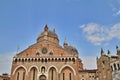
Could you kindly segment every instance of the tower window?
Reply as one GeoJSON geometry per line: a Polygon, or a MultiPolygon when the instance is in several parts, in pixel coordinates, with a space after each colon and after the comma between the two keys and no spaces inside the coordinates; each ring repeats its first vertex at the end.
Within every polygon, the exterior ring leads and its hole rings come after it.
{"type": "Polygon", "coordinates": [[[105,61],[102,61],[103,65],[105,65],[105,61]]]}
{"type": "Polygon", "coordinates": [[[104,70],[105,65],[105,61],[102,61],[102,64],[104,70]]]}

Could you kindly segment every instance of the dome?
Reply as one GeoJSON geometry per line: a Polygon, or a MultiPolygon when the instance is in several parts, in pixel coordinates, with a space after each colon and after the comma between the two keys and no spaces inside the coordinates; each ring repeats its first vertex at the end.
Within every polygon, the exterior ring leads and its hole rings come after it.
{"type": "Polygon", "coordinates": [[[66,38],[63,45],[65,50],[72,52],[78,53],[77,49],[73,46],[69,46],[66,40],[66,38]]]}
{"type": "Polygon", "coordinates": [[[71,52],[75,52],[78,53],[77,49],[75,47],[71,46],[66,46],[65,49],[71,52]]]}
{"type": "Polygon", "coordinates": [[[59,41],[57,34],[55,32],[55,28],[53,31],[48,29],[48,26],[46,25],[43,32],[38,36],[37,41],[37,42],[41,41],[46,40],[58,43],[59,41]]]}

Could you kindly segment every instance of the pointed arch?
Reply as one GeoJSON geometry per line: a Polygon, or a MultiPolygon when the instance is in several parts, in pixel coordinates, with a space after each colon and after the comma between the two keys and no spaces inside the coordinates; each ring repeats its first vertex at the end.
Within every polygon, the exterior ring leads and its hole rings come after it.
{"type": "Polygon", "coordinates": [[[48,73],[50,69],[51,67],[52,69],[52,67],[56,69],[56,70],[58,74],[58,70],[56,66],[52,65],[48,68],[47,73],[48,73]]]}
{"type": "Polygon", "coordinates": [[[69,67],[71,70],[72,68],[72,70],[75,76],[76,74],[76,72],[73,67],[67,64],[63,66],[62,66],[59,71],[60,74],[61,72],[65,67],[69,67]]]}
{"type": "Polygon", "coordinates": [[[14,80],[25,80],[27,71],[26,67],[22,65],[18,65],[20,66],[17,66],[13,72],[14,78],[14,80]]]}
{"type": "Polygon", "coordinates": [[[43,72],[41,71],[42,67],[44,67],[46,72],[47,68],[45,65],[42,65],[38,68],[40,68],[40,72],[43,72]]]}
{"type": "Polygon", "coordinates": [[[33,65],[31,66],[30,67],[28,70],[29,73],[30,71],[34,66],[36,68],[39,73],[39,68],[35,65],[33,65]]]}
{"type": "Polygon", "coordinates": [[[18,66],[14,69],[13,74],[14,75],[17,70],[18,69],[22,67],[24,70],[25,68],[25,72],[28,73],[27,70],[27,68],[25,66],[21,65],[18,66]]]}

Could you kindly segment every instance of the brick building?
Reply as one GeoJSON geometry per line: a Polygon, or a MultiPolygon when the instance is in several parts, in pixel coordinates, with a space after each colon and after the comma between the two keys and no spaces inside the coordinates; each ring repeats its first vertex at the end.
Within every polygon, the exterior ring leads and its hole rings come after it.
{"type": "Polygon", "coordinates": [[[38,37],[36,43],[28,47],[28,48],[14,56],[13,58],[11,74],[11,80],[95,80],[96,74],[96,70],[85,70],[83,69],[83,65],[82,61],[78,56],[79,53],[78,52],[76,48],[72,46],[68,45],[69,44],[65,41],[64,40],[63,47],[59,45],[59,39],[55,31],[56,30],[49,30],[47,24],[44,28],[44,30],[38,37]],[[80,75],[83,75],[85,73],[88,75],[85,77],[80,75]],[[87,76],[90,74],[92,79],[89,79],[90,76],[87,76]]]}
{"type": "Polygon", "coordinates": [[[120,80],[120,50],[118,48],[118,46],[116,47],[117,51],[115,56],[111,55],[110,51],[108,50],[107,56],[104,52],[102,48],[101,50],[101,55],[98,59],[97,57],[97,64],[98,72],[97,70],[99,80],[120,80]]]}
{"type": "Polygon", "coordinates": [[[10,76],[6,73],[2,73],[4,74],[0,75],[0,80],[10,80],[10,76]]]}

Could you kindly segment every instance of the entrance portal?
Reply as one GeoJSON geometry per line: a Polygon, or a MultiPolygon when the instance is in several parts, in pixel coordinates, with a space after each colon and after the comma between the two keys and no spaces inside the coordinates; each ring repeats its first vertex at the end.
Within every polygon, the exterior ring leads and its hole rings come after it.
{"type": "Polygon", "coordinates": [[[45,75],[41,75],[39,78],[39,80],[46,80],[46,76],[45,75]]]}

